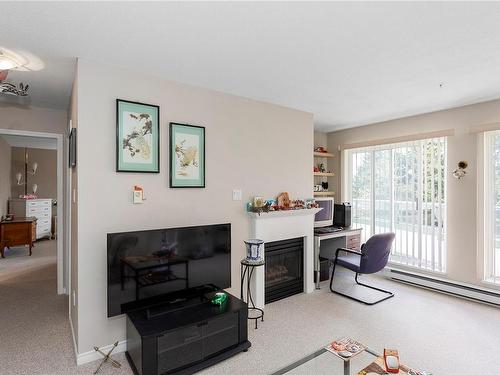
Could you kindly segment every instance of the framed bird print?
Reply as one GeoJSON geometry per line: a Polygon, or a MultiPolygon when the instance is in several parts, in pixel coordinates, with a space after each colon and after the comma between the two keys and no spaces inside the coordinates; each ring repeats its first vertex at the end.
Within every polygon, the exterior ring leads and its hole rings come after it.
{"type": "Polygon", "coordinates": [[[159,173],[159,143],[160,137],[159,130],[159,106],[117,99],[116,102],[116,130],[117,134],[116,141],[116,172],[130,172],[159,173]]]}
{"type": "Polygon", "coordinates": [[[205,127],[176,123],[170,123],[170,158],[170,188],[205,188],[205,127]]]}

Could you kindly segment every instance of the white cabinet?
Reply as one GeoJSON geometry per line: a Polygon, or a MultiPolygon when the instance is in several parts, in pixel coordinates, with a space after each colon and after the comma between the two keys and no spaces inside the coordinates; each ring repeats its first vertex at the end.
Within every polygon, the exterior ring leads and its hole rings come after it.
{"type": "Polygon", "coordinates": [[[29,200],[23,199],[11,199],[9,202],[9,213],[15,214],[15,217],[37,217],[36,230],[36,240],[45,237],[51,237],[52,209],[52,199],[33,199],[29,200]]]}

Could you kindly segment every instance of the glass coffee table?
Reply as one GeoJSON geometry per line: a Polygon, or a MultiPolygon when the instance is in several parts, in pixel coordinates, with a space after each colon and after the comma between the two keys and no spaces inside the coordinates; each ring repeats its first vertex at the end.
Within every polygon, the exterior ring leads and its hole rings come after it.
{"type": "MultiPolygon", "coordinates": [[[[382,354],[368,347],[358,354],[349,359],[344,359],[334,354],[325,348],[326,346],[304,357],[271,374],[274,375],[307,375],[311,374],[320,375],[355,375],[363,369],[367,369],[366,374],[389,374],[384,371],[377,372],[366,368],[374,362],[378,363],[379,368],[383,368],[383,359],[382,354]]],[[[428,372],[419,372],[401,364],[399,374],[417,375],[432,375],[428,372]]]]}

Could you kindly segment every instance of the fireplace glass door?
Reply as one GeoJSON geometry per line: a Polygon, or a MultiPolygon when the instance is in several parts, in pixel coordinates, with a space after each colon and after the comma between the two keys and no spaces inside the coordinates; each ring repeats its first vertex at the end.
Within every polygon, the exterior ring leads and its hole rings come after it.
{"type": "Polygon", "coordinates": [[[297,238],[265,243],[265,303],[269,303],[296,294],[303,292],[303,259],[304,237],[297,238]]]}

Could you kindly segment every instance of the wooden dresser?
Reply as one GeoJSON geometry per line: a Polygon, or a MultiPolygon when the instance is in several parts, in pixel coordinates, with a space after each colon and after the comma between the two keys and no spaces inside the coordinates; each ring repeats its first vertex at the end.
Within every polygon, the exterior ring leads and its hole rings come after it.
{"type": "Polygon", "coordinates": [[[51,239],[52,233],[51,227],[52,223],[52,199],[32,199],[28,200],[24,199],[9,199],[9,213],[14,214],[15,217],[35,217],[37,220],[36,239],[47,237],[51,239]]]}
{"type": "Polygon", "coordinates": [[[32,248],[36,238],[36,233],[37,219],[33,217],[20,217],[10,221],[0,221],[0,249],[1,257],[5,258],[4,252],[5,248],[24,245],[29,246],[29,255],[32,256],[32,248]]]}

